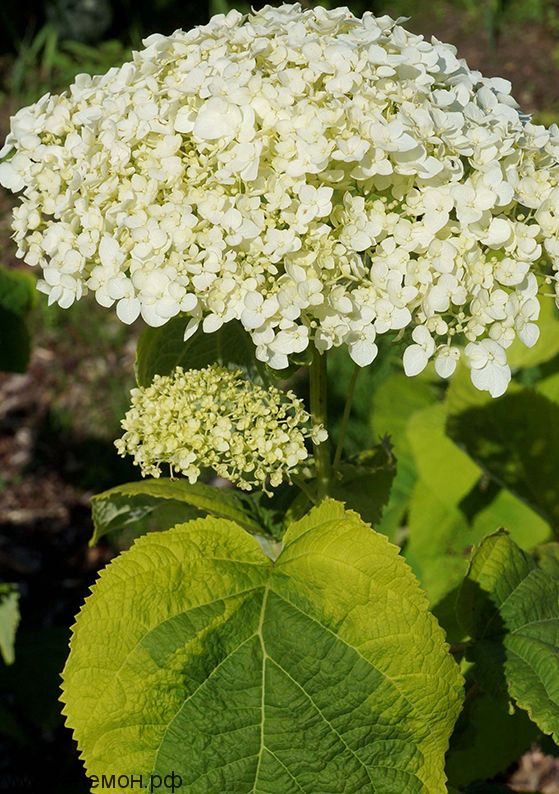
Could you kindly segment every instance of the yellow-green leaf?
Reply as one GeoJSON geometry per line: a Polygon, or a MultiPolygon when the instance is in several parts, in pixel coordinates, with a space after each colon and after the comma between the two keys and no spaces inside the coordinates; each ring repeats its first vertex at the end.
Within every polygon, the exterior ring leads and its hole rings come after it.
{"type": "Polygon", "coordinates": [[[256,541],[233,522],[209,517],[142,538],[104,571],[78,617],[63,678],[64,712],[80,747],[89,774],[177,774],[182,778],[181,794],[283,794],[310,793],[445,794],[444,755],[461,700],[461,675],[445,644],[443,632],[428,611],[426,598],[395,546],[338,503],[330,499],[288,528],[281,553],[275,562],[264,556],[256,541]]]}
{"type": "Polygon", "coordinates": [[[458,601],[458,614],[464,629],[475,641],[470,654],[470,659],[476,663],[478,680],[490,682],[494,690],[499,688],[499,676],[505,675],[503,684],[516,702],[545,733],[552,734],[555,741],[559,741],[559,579],[537,565],[536,561],[513,542],[506,532],[500,531],[483,541],[473,555],[468,575],[462,586],[458,601]]]}

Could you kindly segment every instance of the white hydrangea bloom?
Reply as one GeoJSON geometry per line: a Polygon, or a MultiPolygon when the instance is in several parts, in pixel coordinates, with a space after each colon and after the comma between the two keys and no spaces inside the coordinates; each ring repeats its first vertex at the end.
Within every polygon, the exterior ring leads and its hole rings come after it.
{"type": "Polygon", "coordinates": [[[477,386],[496,394],[505,379],[504,352],[517,334],[529,346],[537,339],[534,283],[559,273],[559,128],[535,126],[519,113],[507,80],[484,78],[458,58],[454,47],[410,33],[387,16],[355,18],[346,8],[302,10],[297,4],[242,15],[236,11],[214,17],[208,25],[168,36],[152,35],[131,62],[100,77],[79,76],[65,95],[47,96],[16,114],[1,155],[0,183],[23,196],[13,224],[20,257],[44,270],[40,287],[52,301],[66,307],[90,290],[126,324],[140,317],[158,327],[180,312],[190,317],[186,333],[211,332],[237,318],[253,338],[258,358],[276,368],[285,368],[289,357],[312,343],[321,351],[344,345],[359,366],[368,366],[377,355],[376,336],[403,329],[414,334],[404,358],[407,373],[416,375],[432,358],[441,377],[451,376],[465,343],[475,353],[465,357],[477,386]],[[493,357],[480,367],[481,351],[493,357]]]}
{"type": "Polygon", "coordinates": [[[171,474],[179,472],[195,483],[203,468],[210,468],[245,491],[255,487],[275,487],[298,471],[303,463],[311,461],[306,441],[322,442],[329,436],[322,425],[314,425],[301,400],[292,391],[284,392],[274,387],[265,388],[248,381],[240,370],[230,371],[215,364],[200,370],[184,370],[179,366],[168,376],[156,375],[150,387],[132,389],[131,406],[122,422],[125,433],[115,444],[121,455],[131,454],[144,475],[159,477],[162,464],[168,464],[171,474]]]}

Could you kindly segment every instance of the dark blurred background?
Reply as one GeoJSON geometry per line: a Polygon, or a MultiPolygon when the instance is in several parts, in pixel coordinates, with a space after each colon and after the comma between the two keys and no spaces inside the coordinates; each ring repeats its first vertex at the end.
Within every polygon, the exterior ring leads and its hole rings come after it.
{"type": "MultiPolygon", "coordinates": [[[[9,373],[0,374],[0,582],[16,584],[21,609],[14,663],[6,666],[0,655],[0,792],[56,792],[78,794],[89,790],[69,732],[63,726],[58,703],[59,675],[66,657],[69,627],[99,569],[119,550],[119,542],[88,548],[90,533],[89,496],[118,483],[137,478],[137,473],[116,455],[113,445],[132,385],[135,340],[139,329],[123,327],[110,312],[86,300],[66,311],[47,306],[43,296],[36,296],[24,320],[27,348],[9,373]]],[[[123,62],[146,35],[204,23],[212,15],[234,7],[247,12],[249,4],[217,0],[206,2],[167,0],[0,0],[0,141],[7,131],[11,114],[48,91],[63,90],[78,72],[100,73],[123,62]]],[[[353,11],[411,17],[409,28],[456,44],[460,55],[488,75],[507,76],[522,107],[546,124],[559,118],[559,0],[359,0],[349,4],[353,11]]],[[[559,780],[554,764],[533,754],[511,771],[507,782],[519,789],[559,793],[559,780]]],[[[0,264],[14,273],[21,270],[10,235],[10,218],[13,198],[0,189],[0,264]]],[[[0,347],[11,342],[2,336],[2,311],[0,305],[0,347]]]]}

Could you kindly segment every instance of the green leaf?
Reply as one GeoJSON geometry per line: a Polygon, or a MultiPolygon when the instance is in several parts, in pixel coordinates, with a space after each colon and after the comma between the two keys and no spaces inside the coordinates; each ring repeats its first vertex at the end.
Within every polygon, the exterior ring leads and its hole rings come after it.
{"type": "Polygon", "coordinates": [[[542,394],[550,400],[559,404],[559,372],[537,381],[534,385],[535,390],[539,393],[542,394]]]}
{"type": "Polygon", "coordinates": [[[392,454],[390,446],[388,442],[373,449],[362,452],[356,458],[354,462],[344,463],[339,466],[335,474],[330,493],[333,498],[345,503],[348,508],[354,510],[368,523],[374,526],[380,521],[384,507],[388,502],[396,468],[396,462],[392,454]]]}
{"type": "Polygon", "coordinates": [[[28,365],[31,351],[31,340],[26,321],[26,316],[33,306],[36,298],[35,281],[34,277],[27,273],[17,270],[10,270],[0,265],[0,370],[7,372],[24,372],[28,365]]]}
{"type": "Polygon", "coordinates": [[[546,520],[555,531],[559,531],[559,500],[557,496],[557,473],[559,469],[559,405],[532,390],[526,389],[479,408],[473,408],[448,419],[447,428],[450,436],[467,451],[472,458],[501,486],[507,488],[528,504],[546,520]]]}
{"type": "Polygon", "coordinates": [[[459,502],[468,494],[479,479],[480,469],[445,434],[445,407],[439,403],[415,412],[407,423],[407,435],[417,471],[417,480],[408,504],[408,542],[406,546],[406,557],[428,594],[432,604],[436,604],[462,579],[465,572],[469,541],[467,537],[468,522],[459,508],[459,502]]]}
{"type": "MultiPolygon", "coordinates": [[[[384,380],[389,376],[393,369],[391,350],[388,339],[386,344],[381,347],[373,366],[359,368],[354,387],[353,397],[351,403],[351,420],[347,426],[344,444],[344,451],[349,458],[362,450],[375,444],[379,436],[374,437],[370,418],[373,401],[384,380]]],[[[348,385],[357,368],[344,346],[328,351],[328,429],[334,448],[338,442],[343,413],[348,394],[348,385]]],[[[381,431],[380,436],[384,435],[381,431]]]]}
{"type": "Polygon", "coordinates": [[[191,338],[184,342],[185,329],[190,317],[180,316],[172,319],[160,328],[145,328],[139,339],[136,354],[136,378],[139,386],[148,386],[152,381],[155,374],[168,375],[178,366],[188,369],[199,369],[214,363],[224,365],[235,364],[251,373],[257,372],[263,380],[269,379],[265,366],[255,359],[254,343],[238,321],[231,321],[215,332],[208,334],[199,329],[191,338]]]}
{"type": "Polygon", "coordinates": [[[521,548],[530,549],[536,544],[549,539],[550,529],[543,519],[512,494],[501,489],[495,498],[475,515],[470,523],[462,508],[462,502],[451,506],[441,498],[439,490],[435,491],[423,480],[419,480],[411,498],[408,518],[409,536],[405,551],[406,558],[425,589],[433,605],[437,604],[456,586],[460,584],[467,570],[471,547],[503,526],[507,528],[512,538],[521,548]]]}
{"type": "Polygon", "coordinates": [[[469,540],[470,544],[479,543],[483,538],[501,528],[506,528],[514,542],[524,549],[528,550],[549,539],[551,534],[549,526],[540,515],[535,512],[526,504],[509,491],[501,489],[493,500],[483,509],[478,512],[474,518],[469,540]]]}
{"type": "Polygon", "coordinates": [[[459,594],[457,613],[464,629],[475,642],[468,657],[476,663],[478,680],[489,689],[496,691],[500,688],[499,677],[503,668],[509,694],[518,705],[523,708],[544,733],[552,734],[556,743],[559,738],[559,655],[557,651],[559,643],[559,579],[538,567],[534,559],[518,547],[504,531],[499,531],[482,542],[473,555],[469,571],[459,594]]]}
{"type": "Polygon", "coordinates": [[[24,317],[36,303],[35,278],[30,274],[20,270],[15,270],[0,266],[0,307],[19,317],[24,317]]]}
{"type": "Polygon", "coordinates": [[[449,751],[447,755],[446,773],[450,782],[458,787],[477,781],[489,779],[504,771],[527,750],[540,734],[538,729],[529,719],[525,712],[518,710],[511,713],[509,698],[501,693],[496,695],[479,691],[467,703],[460,715],[451,739],[449,751]]]}
{"type": "Polygon", "coordinates": [[[537,546],[534,551],[534,555],[538,565],[541,568],[549,575],[554,577],[559,578],[559,543],[552,542],[554,543],[547,543],[537,546]]]}
{"type": "Polygon", "coordinates": [[[419,476],[438,496],[441,502],[453,506],[469,493],[479,478],[480,470],[465,453],[445,433],[446,412],[443,404],[436,404],[414,414],[409,420],[407,430],[410,445],[413,451],[419,476]]]}
{"type": "MultiPolygon", "coordinates": [[[[466,365],[462,359],[458,365],[455,372],[451,378],[446,392],[444,402],[447,414],[459,413],[465,410],[476,406],[480,406],[492,400],[488,392],[478,390],[473,384],[471,380],[471,371],[466,365]]],[[[509,388],[515,385],[510,384],[509,388]]]]}
{"type": "Polygon", "coordinates": [[[418,380],[409,378],[402,373],[395,373],[386,379],[374,393],[371,417],[372,430],[375,438],[389,436],[397,462],[397,468],[388,503],[376,528],[395,540],[409,505],[409,500],[417,478],[416,464],[407,433],[407,423],[414,414],[432,404],[436,396],[436,389],[426,380],[418,380]]]}
{"type": "Polygon", "coordinates": [[[418,480],[410,503],[408,520],[409,534],[405,550],[406,559],[419,579],[429,598],[431,604],[435,605],[462,580],[467,568],[469,549],[468,526],[465,518],[457,506],[448,505],[422,480],[418,480]]]}
{"type": "Polygon", "coordinates": [[[333,792],[390,794],[400,792],[440,794],[446,793],[443,758],[461,701],[461,677],[417,582],[393,545],[337,502],[328,500],[286,531],[283,550],[274,562],[263,555],[255,540],[232,522],[210,518],[196,520],[163,533],[147,535],[105,569],[77,619],[63,678],[64,712],[81,749],[89,774],[176,773],[182,777],[184,794],[333,792]]]}
{"type": "Polygon", "coordinates": [[[144,494],[130,495],[114,493],[106,500],[92,501],[92,511],[94,532],[89,545],[93,546],[105,535],[111,534],[115,543],[119,549],[127,548],[134,539],[150,531],[163,531],[177,524],[202,516],[203,512],[186,503],[171,499],[164,499],[144,494]]]}
{"type": "Polygon", "coordinates": [[[513,494],[505,490],[499,490],[487,505],[483,504],[485,485],[482,470],[445,434],[445,405],[437,404],[414,414],[408,424],[408,434],[420,476],[409,499],[407,559],[428,593],[432,603],[437,604],[465,575],[471,546],[490,533],[505,525],[521,548],[529,548],[549,538],[550,527],[540,516],[513,494]],[[472,516],[466,513],[467,502],[475,501],[476,510],[472,516]]]}
{"type": "Polygon", "coordinates": [[[227,488],[219,488],[199,483],[191,484],[185,480],[161,478],[123,484],[92,497],[92,512],[94,532],[89,545],[95,545],[103,535],[127,527],[140,521],[166,503],[172,505],[177,515],[177,522],[181,520],[181,508],[183,521],[192,517],[192,510],[232,520],[251,532],[261,534],[262,528],[249,514],[245,503],[237,491],[227,488]]]}
{"type": "Polygon", "coordinates": [[[14,648],[16,632],[20,621],[19,604],[19,591],[16,585],[5,583],[0,583],[0,654],[7,665],[13,664],[14,660],[14,648]]]}

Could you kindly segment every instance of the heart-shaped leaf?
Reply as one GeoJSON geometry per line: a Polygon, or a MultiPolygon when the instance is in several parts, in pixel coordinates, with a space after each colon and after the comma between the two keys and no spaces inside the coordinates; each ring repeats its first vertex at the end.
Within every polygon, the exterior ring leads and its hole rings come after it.
{"type": "Polygon", "coordinates": [[[264,556],[255,539],[232,522],[209,517],[144,537],[105,569],[77,619],[63,680],[64,713],[74,732],[90,775],[179,775],[181,794],[292,794],[310,792],[393,794],[397,792],[444,794],[444,755],[461,700],[461,676],[415,578],[394,546],[337,502],[329,499],[287,530],[281,554],[274,561],[264,556]]]}

